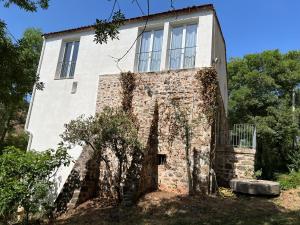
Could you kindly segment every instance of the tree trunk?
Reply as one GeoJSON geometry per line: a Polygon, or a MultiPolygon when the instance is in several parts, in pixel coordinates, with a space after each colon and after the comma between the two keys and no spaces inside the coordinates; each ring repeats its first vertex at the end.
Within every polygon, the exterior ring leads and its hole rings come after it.
{"type": "Polygon", "coordinates": [[[122,199],[123,196],[122,195],[122,189],[121,191],[122,185],[121,186],[122,182],[122,173],[123,169],[122,171],[123,165],[123,160],[120,159],[119,162],[118,181],[118,199],[121,203],[122,199]]]}
{"type": "Polygon", "coordinates": [[[0,156],[2,153],[2,149],[4,146],[4,141],[8,131],[9,130],[11,121],[13,116],[13,111],[15,110],[11,109],[9,110],[9,114],[6,121],[5,122],[4,128],[1,134],[0,139],[0,156]]]}

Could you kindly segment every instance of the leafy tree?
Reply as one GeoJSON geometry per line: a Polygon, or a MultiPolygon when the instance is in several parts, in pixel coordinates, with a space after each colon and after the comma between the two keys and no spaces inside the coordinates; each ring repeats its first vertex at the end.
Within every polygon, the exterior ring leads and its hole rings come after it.
{"type": "MultiPolygon", "coordinates": [[[[94,117],[84,118],[82,116],[75,120],[73,120],[69,123],[65,125],[66,129],[62,136],[63,140],[68,143],[82,145],[80,146],[89,145],[106,165],[108,171],[110,171],[110,167],[108,153],[109,149],[115,155],[118,161],[118,167],[117,176],[114,180],[114,188],[117,192],[118,198],[120,201],[122,198],[121,191],[121,187],[124,183],[128,172],[128,164],[130,163],[130,159],[133,159],[136,154],[142,154],[142,145],[138,139],[138,131],[136,126],[132,120],[131,115],[120,109],[105,108],[103,112],[94,117]]],[[[136,163],[132,160],[130,164],[136,163]]]]}
{"type": "MultiPolygon", "coordinates": [[[[0,84],[0,115],[1,119],[0,124],[0,147],[5,145],[6,137],[9,132],[13,132],[16,125],[25,123],[25,119],[28,106],[28,102],[26,101],[25,96],[31,94],[33,85],[38,81],[38,77],[36,74],[42,43],[41,30],[31,28],[26,30],[22,39],[17,43],[13,43],[10,38],[6,35],[4,23],[0,28],[0,84]]],[[[37,87],[42,90],[42,84],[38,83],[37,87]]]]}
{"type": "Polygon", "coordinates": [[[95,30],[95,42],[98,43],[102,44],[103,43],[107,43],[109,37],[112,39],[110,40],[117,39],[118,39],[118,35],[119,33],[118,28],[125,23],[124,22],[125,17],[123,13],[119,10],[116,13],[115,11],[111,21],[107,20],[102,20],[96,19],[95,30]]]}
{"type": "Polygon", "coordinates": [[[57,170],[62,165],[68,165],[71,159],[64,148],[60,148],[55,152],[52,150],[41,152],[32,151],[28,152],[12,147],[5,148],[3,153],[0,157],[0,219],[3,223],[8,224],[8,222],[16,219],[17,207],[23,207],[25,212],[25,224],[28,224],[30,216],[34,215],[37,212],[43,210],[50,210],[53,204],[53,199],[55,192],[55,183],[52,178],[57,170]]]}
{"type": "Polygon", "coordinates": [[[13,146],[17,148],[26,150],[27,149],[28,141],[28,135],[24,130],[23,125],[19,125],[19,124],[14,126],[13,131],[9,132],[6,137],[5,140],[5,146],[13,146]]]}
{"type": "MultiPolygon", "coordinates": [[[[291,155],[300,150],[295,144],[295,137],[300,134],[297,119],[300,111],[292,109],[292,102],[293,90],[300,82],[300,51],[292,51],[282,55],[278,50],[266,51],[259,54],[253,54],[247,55],[242,58],[231,59],[228,65],[229,85],[229,112],[231,124],[240,123],[254,123],[257,128],[257,160],[256,165],[258,169],[262,168],[263,176],[268,178],[272,177],[275,171],[284,171],[291,167],[296,162],[292,162],[291,155]]],[[[300,161],[300,157],[296,160],[300,161]]]]}
{"type": "Polygon", "coordinates": [[[5,7],[8,7],[13,4],[16,5],[22,9],[26,10],[27,11],[36,12],[39,7],[43,9],[47,9],[49,5],[49,0],[0,0],[0,2],[3,2],[5,7]]]}

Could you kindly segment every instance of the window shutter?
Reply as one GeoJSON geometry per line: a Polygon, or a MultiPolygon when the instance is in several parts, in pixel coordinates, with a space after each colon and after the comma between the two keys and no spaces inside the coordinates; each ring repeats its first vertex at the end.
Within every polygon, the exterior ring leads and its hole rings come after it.
{"type": "Polygon", "coordinates": [[[62,60],[64,55],[65,47],[65,43],[62,41],[59,55],[58,60],[57,66],[55,74],[55,79],[59,79],[60,77],[61,70],[62,66],[62,60]]]}

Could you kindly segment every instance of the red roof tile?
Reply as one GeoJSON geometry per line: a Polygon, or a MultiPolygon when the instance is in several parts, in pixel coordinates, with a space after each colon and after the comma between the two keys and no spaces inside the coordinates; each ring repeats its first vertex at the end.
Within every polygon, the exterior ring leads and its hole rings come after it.
{"type": "MultiPolygon", "coordinates": [[[[195,6],[185,8],[167,11],[149,15],[149,19],[166,16],[170,16],[172,14],[184,14],[196,12],[202,10],[211,10],[215,11],[213,5],[211,4],[207,4],[203,5],[195,6]]],[[[89,26],[84,26],[76,28],[59,31],[47,33],[43,34],[46,38],[51,36],[80,31],[93,29],[94,27],[94,25],[87,25],[89,26]]],[[[127,23],[132,22],[136,22],[145,20],[148,16],[146,15],[147,16],[142,16],[133,18],[125,19],[126,24],[127,23]]]]}

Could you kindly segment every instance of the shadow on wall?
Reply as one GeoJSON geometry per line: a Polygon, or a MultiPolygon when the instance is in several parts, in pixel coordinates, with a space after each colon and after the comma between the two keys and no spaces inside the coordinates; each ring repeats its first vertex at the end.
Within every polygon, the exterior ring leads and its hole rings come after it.
{"type": "Polygon", "coordinates": [[[66,182],[65,183],[61,192],[58,196],[56,200],[56,209],[58,213],[64,212],[69,208],[73,208],[89,199],[97,196],[99,188],[98,180],[99,178],[99,169],[100,161],[98,156],[97,158],[97,154],[93,153],[91,149],[87,147],[84,147],[80,156],[76,162],[66,182]]]}
{"type": "MultiPolygon", "coordinates": [[[[148,188],[145,189],[144,192],[157,190],[158,186],[158,164],[157,160],[158,150],[158,128],[159,116],[158,105],[157,100],[155,103],[153,117],[151,124],[150,129],[149,135],[147,143],[147,154],[149,158],[149,159],[144,161],[144,163],[149,163],[152,171],[146,171],[148,174],[149,183],[148,188]]],[[[145,166],[145,170],[146,168],[148,166],[145,166]]]]}
{"type": "MultiPolygon", "coordinates": [[[[110,194],[115,192],[113,186],[116,178],[114,169],[111,165],[109,166],[101,160],[99,156],[88,147],[84,147],[82,152],[75,164],[73,169],[56,201],[57,208],[57,212],[63,212],[68,209],[73,208],[86,201],[95,197],[108,198],[115,198],[110,194]]],[[[157,164],[158,142],[158,104],[156,102],[145,153],[143,154],[139,151],[135,151],[135,154],[131,157],[133,158],[128,166],[129,168],[123,190],[123,199],[126,204],[131,204],[137,200],[142,195],[151,191],[157,190],[158,184],[158,169],[157,164]]],[[[116,159],[112,154],[108,161],[112,163],[116,159]]]]}
{"type": "Polygon", "coordinates": [[[57,212],[60,213],[67,211],[68,205],[68,204],[71,200],[76,189],[77,190],[80,186],[80,179],[79,172],[73,169],[70,174],[62,190],[58,196],[55,203],[57,212]]]}
{"type": "Polygon", "coordinates": [[[140,182],[140,186],[139,190],[140,194],[143,194],[148,192],[153,191],[158,189],[158,164],[157,160],[158,150],[158,134],[159,112],[158,103],[156,100],[155,104],[152,122],[151,123],[149,135],[147,143],[145,158],[143,163],[142,174],[141,172],[142,177],[140,182]]]}

